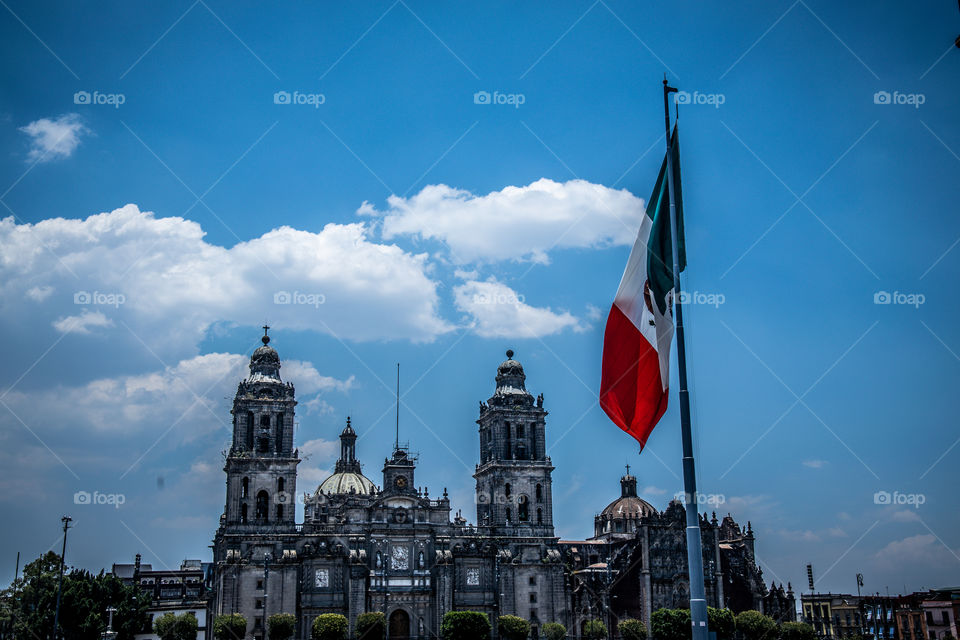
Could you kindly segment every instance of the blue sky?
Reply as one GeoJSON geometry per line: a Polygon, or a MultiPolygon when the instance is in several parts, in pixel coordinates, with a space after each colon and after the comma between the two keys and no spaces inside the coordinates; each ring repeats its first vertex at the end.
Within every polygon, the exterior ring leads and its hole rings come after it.
{"type": "Polygon", "coordinates": [[[7,340],[0,378],[0,499],[8,522],[0,536],[6,555],[0,574],[12,578],[16,551],[30,558],[59,545],[59,517],[71,514],[70,561],[92,569],[130,560],[137,551],[157,566],[173,566],[185,557],[205,557],[223,505],[222,454],[229,440],[229,399],[266,320],[299,396],[297,441],[304,456],[297,490],[313,490],[333,464],[335,438],[348,414],[361,435],[357,451],[375,483],[393,440],[393,374],[402,362],[401,437],[420,453],[417,483],[450,494],[471,521],[477,402],[490,396],[496,367],[509,347],[526,366],[528,389],[545,394],[558,535],[570,539],[591,535],[593,515],[615,497],[623,463],[630,462],[649,501],[662,509],[680,486],[680,445],[675,401],[642,454],[597,408],[603,324],[663,152],[662,73],[690,97],[680,109],[689,269],[684,284],[703,301],[686,311],[700,488],[740,521],[752,520],[765,579],[804,585],[806,563],[813,563],[819,590],[852,591],[859,571],[868,591],[896,592],[956,583],[960,552],[956,510],[957,424],[953,400],[960,376],[960,326],[954,284],[960,271],[958,53],[953,44],[960,22],[953,3],[845,5],[812,1],[651,5],[619,2],[438,4],[430,3],[197,3],[6,3],[0,13],[0,145],[0,329],[7,340]],[[77,490],[124,495],[121,507],[73,504],[77,490]],[[279,292],[298,293],[301,304],[275,304],[279,292]],[[875,504],[877,491],[905,504],[875,504]]]}

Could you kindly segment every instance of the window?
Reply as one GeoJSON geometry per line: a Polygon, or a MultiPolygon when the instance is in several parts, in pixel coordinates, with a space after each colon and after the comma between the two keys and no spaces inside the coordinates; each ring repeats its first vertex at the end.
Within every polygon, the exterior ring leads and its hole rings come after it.
{"type": "Polygon", "coordinates": [[[535,491],[536,499],[537,502],[542,502],[543,498],[542,484],[537,484],[536,487],[535,491]]]}
{"type": "Polygon", "coordinates": [[[267,492],[262,490],[256,495],[256,507],[255,518],[256,520],[265,522],[268,520],[269,498],[267,492]]]}
{"type": "Polygon", "coordinates": [[[270,425],[270,418],[269,414],[262,414],[261,417],[260,423],[261,427],[269,427],[270,425]]]}
{"type": "Polygon", "coordinates": [[[511,485],[510,483],[506,483],[504,487],[505,496],[508,500],[511,496],[511,485]]]}
{"type": "Polygon", "coordinates": [[[510,507],[506,507],[506,521],[509,525],[512,519],[512,515],[510,507]]]}
{"type": "Polygon", "coordinates": [[[248,498],[249,482],[249,478],[243,477],[241,484],[241,498],[248,498]]]}
{"type": "Polygon", "coordinates": [[[256,589],[259,590],[263,590],[263,588],[264,584],[262,578],[261,580],[257,580],[257,584],[256,589]]]}
{"type": "Polygon", "coordinates": [[[248,519],[248,505],[244,503],[241,505],[240,520],[242,524],[247,523],[248,519]]]}
{"type": "Polygon", "coordinates": [[[933,625],[934,623],[933,612],[927,610],[926,615],[926,620],[928,625],[933,625]]]}
{"type": "Polygon", "coordinates": [[[529,597],[529,602],[532,603],[536,603],[537,601],[537,593],[535,592],[530,592],[529,597]]]}
{"type": "Polygon", "coordinates": [[[527,522],[529,519],[529,510],[528,499],[523,494],[518,497],[518,520],[522,522],[527,522]]]}
{"type": "Polygon", "coordinates": [[[258,598],[255,602],[255,608],[258,609],[262,609],[263,607],[263,600],[258,598]]]}
{"type": "Polygon", "coordinates": [[[949,612],[947,611],[943,611],[942,614],[943,624],[945,625],[949,625],[950,623],[950,619],[949,612]]]}
{"type": "Polygon", "coordinates": [[[542,508],[538,508],[537,511],[537,524],[542,526],[543,522],[543,513],[542,508]]]}
{"type": "Polygon", "coordinates": [[[282,504],[278,504],[276,510],[276,519],[278,522],[282,521],[284,512],[284,507],[282,504]]]}
{"type": "Polygon", "coordinates": [[[524,437],[524,428],[522,424],[518,424],[516,427],[516,437],[519,439],[524,437]]]}
{"type": "Polygon", "coordinates": [[[246,450],[252,450],[254,445],[254,414],[251,412],[247,412],[247,419],[246,439],[245,446],[246,450]]]}
{"type": "Polygon", "coordinates": [[[283,492],[285,489],[285,480],[283,477],[279,477],[277,481],[277,488],[278,492],[283,492]]]}

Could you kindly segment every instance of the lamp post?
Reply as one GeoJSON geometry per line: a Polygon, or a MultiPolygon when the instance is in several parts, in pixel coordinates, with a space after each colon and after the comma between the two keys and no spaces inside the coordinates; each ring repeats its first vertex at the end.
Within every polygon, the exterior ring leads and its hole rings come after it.
{"type": "Polygon", "coordinates": [[[108,628],[101,637],[104,640],[113,640],[117,637],[117,632],[113,631],[112,627],[113,615],[117,609],[111,606],[106,609],[106,611],[108,614],[108,628]]]}
{"type": "Polygon", "coordinates": [[[271,554],[268,552],[264,554],[264,582],[262,623],[263,629],[263,637],[268,638],[267,629],[267,614],[268,592],[269,563],[272,558],[271,554]]]}
{"type": "Polygon", "coordinates": [[[60,519],[63,525],[63,541],[58,581],[58,586],[54,625],[52,639],[56,640],[58,632],[60,605],[61,605],[62,587],[65,559],[65,555],[67,539],[67,532],[69,528],[69,524],[73,519],[68,516],[64,516],[60,519]]]}

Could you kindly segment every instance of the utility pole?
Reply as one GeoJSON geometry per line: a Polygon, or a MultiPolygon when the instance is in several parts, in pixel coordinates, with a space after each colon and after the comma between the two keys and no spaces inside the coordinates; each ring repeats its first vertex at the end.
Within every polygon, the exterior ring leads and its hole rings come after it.
{"type": "Polygon", "coordinates": [[[55,617],[52,640],[57,640],[62,591],[62,586],[65,562],[65,555],[67,539],[67,533],[69,528],[69,524],[73,519],[68,516],[64,516],[60,519],[63,525],[63,541],[59,574],[55,617]]]}

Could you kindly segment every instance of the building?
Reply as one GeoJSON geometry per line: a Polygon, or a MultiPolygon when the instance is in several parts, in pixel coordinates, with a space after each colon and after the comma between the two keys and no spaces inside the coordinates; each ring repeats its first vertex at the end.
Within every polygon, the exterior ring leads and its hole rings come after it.
{"type": "MultiPolygon", "coordinates": [[[[594,537],[585,541],[561,541],[567,566],[571,568],[573,628],[580,631],[588,620],[602,616],[609,627],[614,627],[616,620],[627,617],[642,619],[650,629],[650,613],[661,608],[684,608],[689,606],[689,580],[687,566],[685,510],[681,502],[674,499],[662,513],[637,495],[637,477],[630,474],[629,467],[620,481],[620,496],[594,518],[594,537]]],[[[769,590],[764,586],[762,572],[756,565],[754,554],[754,536],[750,524],[744,532],[729,514],[719,523],[715,514],[710,518],[703,514],[700,520],[706,597],[709,606],[730,608],[735,612],[751,609],[763,611],[781,621],[796,620],[796,602],[791,587],[771,585],[769,590]]]]}
{"type": "Polygon", "coordinates": [[[138,553],[133,564],[112,564],[111,573],[129,585],[139,585],[142,591],[151,596],[151,604],[147,612],[147,621],[142,632],[135,636],[137,640],[158,640],[158,636],[153,633],[153,623],[156,618],[168,613],[178,615],[189,612],[194,614],[198,621],[198,638],[207,638],[208,607],[212,597],[210,585],[212,563],[197,560],[184,560],[178,569],[153,569],[152,564],[141,564],[141,557],[138,553]]]}
{"type": "MultiPolygon", "coordinates": [[[[350,418],[340,434],[340,455],[333,474],[305,494],[304,523],[296,523],[293,508],[300,457],[292,439],[296,403],[294,386],[280,377],[281,360],[265,332],[262,345],[251,355],[249,376],[239,383],[233,406],[233,440],[225,459],[226,502],[214,539],[211,614],[241,613],[248,621],[248,638],[262,640],[268,616],[282,611],[298,617],[297,638],[308,639],[313,618],[322,613],[344,613],[352,627],[359,613],[381,610],[386,615],[390,640],[437,636],[444,612],[472,608],[495,617],[509,613],[529,619],[535,639],[543,623],[557,621],[574,630],[588,617],[615,610],[649,620],[649,611],[662,606],[688,606],[683,508],[674,502],[661,513],[636,495],[636,479],[628,474],[621,481],[621,498],[596,517],[594,537],[584,542],[560,542],[553,531],[552,463],[546,452],[547,432],[543,397],[527,391],[525,371],[510,351],[496,370],[494,394],[480,405],[478,419],[478,460],[475,470],[476,522],[470,525],[458,510],[454,516],[446,488],[437,496],[416,484],[417,457],[398,441],[383,465],[378,484],[364,474],[350,418]]],[[[744,533],[729,516],[720,523],[704,516],[704,555],[711,603],[748,608],[770,607],[786,617],[792,608],[792,592],[781,587],[767,591],[753,557],[753,533],[749,525],[744,533]]]]}

